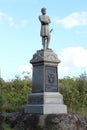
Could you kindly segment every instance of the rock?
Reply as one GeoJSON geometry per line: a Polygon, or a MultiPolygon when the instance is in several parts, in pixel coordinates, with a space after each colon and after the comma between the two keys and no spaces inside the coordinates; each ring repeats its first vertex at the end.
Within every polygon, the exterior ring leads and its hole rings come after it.
{"type": "Polygon", "coordinates": [[[8,114],[7,115],[5,121],[6,123],[10,125],[11,128],[15,128],[13,127],[17,125],[17,117],[19,117],[23,114],[19,112],[13,112],[8,114]]]}
{"type": "Polygon", "coordinates": [[[46,122],[45,127],[46,125],[46,130],[87,130],[87,122],[84,118],[79,115],[69,114],[52,114],[48,115],[46,119],[46,122]]]}
{"type": "Polygon", "coordinates": [[[83,117],[79,115],[75,114],[49,114],[45,115],[33,114],[15,113],[12,113],[8,115],[7,114],[6,121],[10,126],[12,128],[15,130],[87,130],[87,120],[83,117]]]}
{"type": "Polygon", "coordinates": [[[3,123],[5,118],[3,114],[0,113],[0,130],[4,130],[3,127],[3,123]]]}

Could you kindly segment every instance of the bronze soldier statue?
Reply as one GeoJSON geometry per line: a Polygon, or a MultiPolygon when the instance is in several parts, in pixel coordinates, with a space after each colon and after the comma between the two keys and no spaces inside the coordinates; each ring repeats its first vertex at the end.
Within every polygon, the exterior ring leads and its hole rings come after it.
{"type": "Polygon", "coordinates": [[[49,16],[46,15],[46,8],[43,8],[41,9],[42,15],[39,16],[39,19],[41,23],[41,27],[40,36],[42,37],[42,41],[43,49],[48,49],[50,40],[51,35],[50,37],[50,33],[52,30],[50,32],[49,27],[50,22],[51,23],[50,17],[49,19],[49,16]]]}

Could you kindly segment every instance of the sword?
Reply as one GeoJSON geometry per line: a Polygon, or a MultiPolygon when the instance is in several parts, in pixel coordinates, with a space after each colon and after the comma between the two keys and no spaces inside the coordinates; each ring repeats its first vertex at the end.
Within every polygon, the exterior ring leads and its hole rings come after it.
{"type": "Polygon", "coordinates": [[[52,28],[50,31],[50,34],[53,30],[52,28]]]}

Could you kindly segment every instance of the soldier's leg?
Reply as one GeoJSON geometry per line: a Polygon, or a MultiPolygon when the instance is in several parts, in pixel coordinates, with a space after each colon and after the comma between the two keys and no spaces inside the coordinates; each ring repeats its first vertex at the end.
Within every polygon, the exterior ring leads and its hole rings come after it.
{"type": "Polygon", "coordinates": [[[43,49],[45,49],[45,37],[42,37],[42,41],[43,49]]]}
{"type": "Polygon", "coordinates": [[[49,47],[49,43],[50,43],[51,36],[49,35],[47,38],[47,49],[49,47]]]}

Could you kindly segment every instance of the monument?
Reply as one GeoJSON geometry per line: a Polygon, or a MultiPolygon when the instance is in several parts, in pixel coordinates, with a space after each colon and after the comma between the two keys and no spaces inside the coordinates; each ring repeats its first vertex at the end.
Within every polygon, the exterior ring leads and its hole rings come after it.
{"type": "Polygon", "coordinates": [[[33,67],[32,85],[32,93],[29,95],[28,100],[28,104],[25,106],[24,111],[25,113],[29,113],[33,114],[33,113],[37,114],[42,114],[63,113],[67,113],[67,106],[63,104],[63,96],[59,93],[58,88],[59,88],[58,83],[58,64],[60,63],[60,59],[59,61],[57,54],[54,53],[52,49],[49,49],[49,46],[51,35],[50,36],[51,31],[49,29],[49,25],[51,22],[50,18],[46,14],[46,8],[42,8],[41,10],[42,14],[43,15],[39,16],[39,19],[41,23],[41,30],[40,34],[42,38],[42,43],[43,47],[42,49],[37,51],[33,56],[33,57],[30,61],[33,67]]]}

